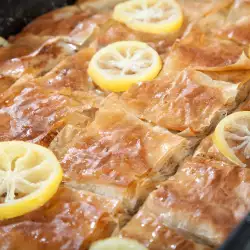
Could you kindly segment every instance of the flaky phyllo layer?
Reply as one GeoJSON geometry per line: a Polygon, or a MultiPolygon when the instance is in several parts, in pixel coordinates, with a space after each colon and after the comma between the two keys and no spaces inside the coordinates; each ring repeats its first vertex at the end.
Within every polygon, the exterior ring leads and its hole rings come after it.
{"type": "MultiPolygon", "coordinates": [[[[18,34],[6,40],[0,40],[0,141],[18,140],[32,142],[48,147],[55,153],[64,171],[63,182],[54,197],[41,208],[17,218],[0,221],[0,249],[64,250],[88,249],[93,242],[113,235],[135,239],[151,250],[207,250],[220,246],[230,233],[250,209],[250,187],[249,158],[245,160],[246,168],[238,166],[222,153],[213,139],[213,131],[222,118],[236,111],[250,111],[250,56],[249,52],[250,38],[250,3],[246,0],[197,0],[176,0],[182,9],[183,21],[181,28],[168,34],[154,34],[138,31],[112,18],[113,9],[123,0],[79,0],[76,4],[53,11],[35,19],[18,34]],[[112,93],[99,87],[89,76],[88,67],[92,58],[99,50],[112,43],[124,41],[142,41],[157,51],[161,58],[163,66],[158,76],[152,81],[138,82],[122,93],[112,93]]],[[[241,138],[248,140],[240,133],[241,138]]]]}

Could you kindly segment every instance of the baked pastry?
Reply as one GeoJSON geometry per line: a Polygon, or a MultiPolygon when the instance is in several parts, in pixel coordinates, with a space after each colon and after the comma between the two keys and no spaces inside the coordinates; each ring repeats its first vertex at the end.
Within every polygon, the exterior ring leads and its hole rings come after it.
{"type": "Polygon", "coordinates": [[[34,143],[38,143],[42,145],[49,146],[49,144],[60,130],[65,126],[67,122],[74,124],[86,124],[89,118],[88,116],[91,108],[82,106],[80,102],[63,94],[52,92],[38,85],[25,83],[27,84],[17,84],[6,91],[1,99],[0,106],[0,117],[1,121],[0,130],[0,141],[19,140],[29,141],[34,143]],[[84,110],[86,111],[84,115],[84,110]]]}
{"type": "Polygon", "coordinates": [[[62,186],[51,200],[39,209],[26,215],[13,219],[0,222],[0,248],[4,248],[9,250],[16,249],[30,249],[34,250],[43,249],[61,249],[65,248],[70,249],[87,249],[93,241],[101,238],[110,236],[114,230],[117,230],[126,220],[126,216],[119,201],[114,199],[107,199],[94,194],[62,186]]]}
{"type": "Polygon", "coordinates": [[[98,24],[99,25],[106,21],[106,18],[101,18],[98,16],[93,16],[94,12],[89,9],[85,11],[83,11],[76,6],[68,6],[56,10],[39,17],[24,28],[23,31],[16,36],[11,39],[17,42],[23,37],[30,35],[37,36],[41,38],[60,38],[60,37],[77,46],[83,46],[84,44],[98,28],[98,24]]]}
{"type": "Polygon", "coordinates": [[[235,0],[233,4],[230,6],[229,11],[226,12],[226,17],[224,21],[223,25],[217,26],[216,30],[217,34],[225,39],[229,39],[237,42],[244,45],[249,44],[249,33],[247,28],[250,22],[249,17],[250,5],[248,1],[242,0],[235,0]]]}
{"type": "Polygon", "coordinates": [[[54,91],[62,91],[65,89],[71,90],[72,92],[77,91],[88,92],[96,89],[93,83],[89,78],[87,72],[88,64],[96,50],[87,48],[83,49],[71,56],[69,56],[63,60],[50,71],[42,77],[37,78],[37,79],[33,81],[47,89],[50,89],[54,91]]]}
{"type": "Polygon", "coordinates": [[[132,114],[127,111],[119,101],[118,97],[114,95],[110,95],[105,100],[105,102],[96,114],[94,121],[85,129],[66,127],[55,139],[51,144],[50,147],[56,155],[61,163],[64,173],[64,181],[75,187],[122,200],[126,208],[133,211],[146,197],[154,188],[158,183],[174,173],[177,165],[189,152],[190,146],[188,140],[173,134],[161,128],[152,126],[140,120],[132,114]]]}
{"type": "Polygon", "coordinates": [[[222,117],[236,106],[237,98],[240,92],[237,84],[230,82],[212,79],[210,76],[199,71],[188,69],[181,72],[174,81],[168,76],[164,76],[152,82],[135,85],[121,96],[121,100],[127,105],[129,109],[139,117],[163,127],[177,132],[185,136],[201,136],[209,132],[218,121],[222,117]]]}
{"type": "MultiPolygon", "coordinates": [[[[0,212],[5,209],[5,220],[0,220],[0,248],[11,250],[16,249],[76,249],[88,249],[93,242],[115,235],[122,238],[131,238],[137,240],[150,250],[207,250],[220,246],[234,228],[250,209],[250,161],[250,118],[249,97],[250,79],[249,34],[246,28],[249,23],[249,1],[243,0],[197,0],[138,0],[134,1],[114,0],[79,0],[73,5],[56,10],[39,17],[25,27],[20,33],[5,40],[0,38],[0,212]],[[14,213],[9,213],[4,206],[9,200],[10,192],[13,199],[24,198],[35,192],[37,186],[53,181],[45,170],[51,166],[57,165],[58,172],[48,171],[58,181],[55,190],[60,187],[52,199],[36,210],[15,218],[18,208],[14,205],[14,213]],[[46,168],[41,164],[35,143],[47,147],[56,155],[47,150],[43,156],[46,168]],[[16,143],[16,148],[5,150],[6,141],[26,141],[16,143]],[[20,177],[24,184],[15,186],[16,168],[20,177]],[[24,153],[17,145],[26,146],[28,141],[32,143],[24,153]],[[45,156],[49,154],[56,164],[52,163],[45,156]],[[194,149],[201,140],[201,143],[193,154],[194,149]],[[25,172],[20,166],[26,166],[25,172]]],[[[50,196],[43,195],[49,199],[56,191],[51,191],[50,196]]]]}
{"type": "Polygon", "coordinates": [[[156,205],[157,201],[155,196],[151,194],[146,201],[142,207],[132,219],[126,224],[119,233],[121,237],[134,239],[142,243],[150,250],[169,250],[173,249],[180,250],[186,249],[187,250],[207,250],[211,249],[210,247],[197,243],[191,239],[187,233],[167,227],[165,224],[159,209],[156,209],[154,205],[156,205]]]}
{"type": "Polygon", "coordinates": [[[218,247],[225,240],[228,235],[240,221],[248,213],[250,206],[249,196],[250,192],[249,186],[250,178],[250,174],[249,169],[228,165],[222,162],[203,158],[197,158],[193,159],[187,159],[183,165],[178,171],[176,175],[171,178],[161,185],[159,189],[151,194],[151,210],[156,210],[162,217],[165,225],[175,229],[183,231],[203,241],[212,246],[218,247]]]}
{"type": "Polygon", "coordinates": [[[54,67],[58,63],[67,56],[73,54],[76,50],[76,48],[70,44],[60,39],[56,38],[52,38],[47,40],[40,46],[36,49],[28,54],[18,57],[12,58],[7,60],[3,60],[0,64],[0,78],[1,84],[7,85],[7,87],[2,89],[3,91],[9,87],[17,81],[20,82],[24,82],[28,80],[42,75],[46,73],[54,67]]]}

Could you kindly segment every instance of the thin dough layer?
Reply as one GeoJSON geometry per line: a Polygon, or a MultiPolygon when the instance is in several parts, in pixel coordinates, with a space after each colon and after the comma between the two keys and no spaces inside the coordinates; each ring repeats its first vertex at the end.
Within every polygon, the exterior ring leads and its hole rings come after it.
{"type": "Polygon", "coordinates": [[[250,173],[249,169],[228,165],[225,163],[202,158],[187,159],[182,167],[178,170],[177,174],[162,184],[160,188],[151,194],[151,210],[156,210],[161,213],[165,225],[186,232],[194,237],[198,238],[211,245],[216,247],[220,246],[229,234],[248,212],[250,208],[250,173]]]}
{"type": "Polygon", "coordinates": [[[77,48],[73,45],[66,42],[60,39],[53,39],[46,40],[40,47],[33,51],[28,54],[16,58],[12,58],[8,60],[3,61],[0,65],[0,84],[7,85],[7,87],[3,88],[2,91],[3,92],[9,87],[17,81],[21,82],[25,82],[30,79],[43,75],[49,71],[67,56],[74,54],[77,48]]]}
{"type": "Polygon", "coordinates": [[[173,81],[167,76],[155,80],[151,82],[141,83],[133,87],[122,95],[121,99],[130,110],[140,117],[168,129],[180,132],[183,136],[199,136],[203,135],[211,130],[220,118],[235,107],[237,98],[241,87],[231,82],[227,82],[220,76],[213,75],[212,78],[208,75],[198,71],[189,70],[185,70],[173,81]]]}
{"type": "Polygon", "coordinates": [[[0,129],[0,141],[13,140],[23,140],[41,144],[47,147],[49,144],[61,129],[67,124],[80,124],[83,126],[87,123],[89,112],[95,111],[95,108],[90,105],[90,103],[83,105],[83,100],[80,102],[72,98],[59,93],[49,91],[39,85],[29,84],[18,84],[14,85],[4,93],[0,103],[0,118],[1,122],[0,129]]]}
{"type": "Polygon", "coordinates": [[[66,187],[60,187],[55,196],[41,208],[35,211],[14,219],[6,220],[0,222],[0,248],[8,250],[24,250],[34,250],[67,249],[78,250],[80,249],[87,250],[92,242],[107,237],[111,236],[112,232],[117,229],[123,224],[126,217],[119,201],[114,199],[109,199],[90,193],[84,191],[80,191],[66,187]]]}
{"type": "Polygon", "coordinates": [[[50,147],[55,153],[60,161],[64,171],[64,181],[79,188],[102,194],[109,197],[115,197],[123,200],[124,204],[127,208],[132,210],[145,199],[148,194],[155,186],[160,181],[173,174],[177,165],[187,154],[189,145],[187,140],[158,127],[154,127],[140,120],[126,110],[118,100],[117,96],[112,95],[106,98],[104,105],[97,112],[94,121],[85,129],[80,129],[69,127],[64,129],[52,143],[50,147]]]}
{"type": "Polygon", "coordinates": [[[122,237],[126,237],[134,239],[140,242],[146,246],[150,250],[173,250],[171,249],[180,250],[207,250],[212,249],[206,246],[196,243],[187,237],[185,237],[183,232],[179,232],[169,228],[163,224],[163,219],[162,221],[161,215],[156,209],[152,210],[152,203],[155,203],[154,196],[150,195],[143,206],[138,212],[118,234],[122,237]]]}

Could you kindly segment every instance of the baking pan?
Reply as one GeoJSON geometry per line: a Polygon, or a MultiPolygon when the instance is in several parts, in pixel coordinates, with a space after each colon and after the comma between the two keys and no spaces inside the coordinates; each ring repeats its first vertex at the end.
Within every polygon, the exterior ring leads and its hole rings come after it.
{"type": "Polygon", "coordinates": [[[7,38],[11,35],[13,35],[21,31],[24,26],[35,18],[47,12],[57,8],[62,7],[69,4],[73,4],[76,0],[0,0],[0,36],[7,38]]]}
{"type": "MultiPolygon", "coordinates": [[[[45,13],[54,9],[62,7],[66,5],[73,4],[76,0],[0,0],[0,36],[7,38],[21,31],[24,26],[35,18],[45,13]]],[[[250,250],[250,212],[248,215],[242,222],[235,230],[224,244],[220,248],[219,250],[250,250]]]]}
{"type": "Polygon", "coordinates": [[[228,239],[221,247],[219,250],[250,250],[250,212],[238,227],[231,235],[228,239]]]}

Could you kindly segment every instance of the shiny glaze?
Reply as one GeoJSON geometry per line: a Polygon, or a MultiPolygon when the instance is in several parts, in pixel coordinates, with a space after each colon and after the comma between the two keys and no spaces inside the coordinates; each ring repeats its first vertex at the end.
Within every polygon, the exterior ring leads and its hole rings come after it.
{"type": "Polygon", "coordinates": [[[69,41],[78,46],[83,46],[86,41],[99,30],[101,25],[102,25],[110,18],[109,14],[95,14],[97,13],[89,8],[87,8],[84,12],[75,6],[68,6],[63,8],[52,11],[43,15],[39,17],[33,21],[23,29],[23,31],[16,36],[11,38],[11,41],[18,41],[24,37],[31,35],[42,37],[61,37],[68,41],[69,41]]]}
{"type": "Polygon", "coordinates": [[[140,242],[146,246],[150,250],[173,250],[171,249],[180,250],[208,250],[211,248],[195,243],[195,242],[184,237],[181,233],[169,228],[162,223],[161,215],[157,213],[157,210],[150,210],[149,206],[151,202],[155,202],[152,200],[152,196],[150,196],[145,203],[145,204],[139,211],[121,231],[120,236],[134,239],[140,242]]]}
{"type": "Polygon", "coordinates": [[[37,83],[49,89],[58,91],[64,89],[62,88],[67,88],[73,91],[85,91],[94,90],[95,88],[93,84],[89,78],[87,72],[88,64],[95,52],[94,49],[87,48],[81,50],[75,54],[66,58],[66,59],[61,62],[52,70],[42,77],[35,79],[37,83]]]}
{"type": "MultiPolygon", "coordinates": [[[[54,152],[62,151],[66,152],[62,154],[57,154],[64,170],[65,180],[70,182],[74,181],[79,184],[84,184],[88,183],[93,185],[104,184],[119,188],[124,188],[130,191],[133,196],[137,188],[147,188],[148,183],[153,182],[148,177],[153,176],[157,182],[157,178],[161,177],[161,173],[167,175],[172,174],[174,170],[174,166],[168,166],[164,165],[170,158],[181,152],[182,147],[186,145],[186,140],[161,129],[153,128],[127,112],[119,102],[115,95],[107,97],[103,107],[96,113],[95,120],[84,130],[82,130],[72,138],[69,130],[68,132],[69,136],[68,140],[69,148],[66,141],[64,145],[59,144],[53,147],[54,152]],[[62,148],[66,146],[66,151],[62,148]]],[[[57,140],[60,141],[65,134],[59,134],[57,140]]]]}
{"type": "Polygon", "coordinates": [[[86,250],[92,242],[98,239],[110,236],[112,232],[119,224],[119,218],[123,212],[120,202],[114,199],[108,199],[86,192],[64,187],[60,187],[56,195],[51,200],[38,210],[17,218],[3,221],[0,222],[0,248],[8,250],[18,249],[34,250],[57,249],[86,250]]]}
{"type": "Polygon", "coordinates": [[[247,56],[248,54],[247,47],[238,44],[232,41],[228,40],[221,39],[212,34],[203,33],[199,26],[194,25],[186,35],[181,40],[176,42],[171,51],[165,62],[164,71],[170,74],[177,73],[178,71],[188,67],[205,70],[215,71],[236,69],[240,70],[245,69],[250,69],[250,61],[247,56]],[[244,51],[247,60],[241,63],[241,56],[244,51]]]}
{"type": "Polygon", "coordinates": [[[206,75],[196,71],[186,70],[179,75],[176,80],[172,82],[170,78],[167,76],[148,83],[142,83],[135,86],[122,95],[122,99],[131,110],[141,117],[155,123],[168,129],[179,131],[181,132],[186,130],[188,135],[198,135],[202,133],[211,126],[214,119],[221,113],[233,107],[237,91],[236,90],[237,87],[232,84],[224,82],[224,86],[221,82],[214,81],[206,75]],[[223,95],[228,92],[230,95],[223,95]]]}
{"type": "Polygon", "coordinates": [[[232,0],[223,0],[219,1],[215,0],[195,0],[197,1],[189,0],[177,0],[180,4],[183,9],[185,15],[189,16],[191,21],[198,20],[203,17],[209,14],[213,13],[222,9],[226,7],[232,3],[234,1],[232,0]]]}
{"type": "Polygon", "coordinates": [[[164,183],[159,189],[152,194],[152,203],[150,209],[156,209],[162,216],[165,224],[173,228],[184,230],[214,246],[219,246],[233,229],[248,212],[250,208],[250,170],[242,168],[228,165],[222,162],[209,160],[204,158],[187,159],[177,174],[164,183]]]}
{"type": "Polygon", "coordinates": [[[209,135],[201,141],[201,142],[194,153],[194,156],[192,157],[203,157],[210,158],[214,160],[216,160],[227,163],[227,164],[236,165],[233,163],[222,154],[217,148],[214,144],[211,135],[209,135]]]}
{"type": "Polygon", "coordinates": [[[92,46],[96,46],[97,49],[101,48],[115,42],[122,40],[137,40],[142,41],[147,43],[155,49],[158,53],[164,57],[166,57],[171,49],[171,47],[174,43],[176,39],[181,38],[185,30],[189,24],[200,19],[203,16],[221,9],[230,4],[234,0],[224,0],[220,1],[210,0],[203,1],[181,0],[178,1],[183,10],[184,18],[184,23],[182,27],[179,31],[167,34],[157,35],[141,32],[136,31],[129,28],[125,25],[115,21],[111,18],[113,9],[115,5],[123,1],[119,0],[113,0],[104,2],[102,1],[91,1],[93,0],[85,1],[87,0],[82,1],[78,1],[80,8],[84,11],[90,10],[98,11],[98,13],[102,13],[103,15],[110,16],[109,20],[102,25],[100,33],[97,37],[92,46]]]}
{"type": "Polygon", "coordinates": [[[209,76],[214,80],[217,80],[231,83],[240,85],[241,88],[242,86],[241,85],[245,85],[243,84],[249,85],[248,83],[250,79],[250,70],[235,70],[231,71],[204,71],[202,72],[209,76]]]}
{"type": "Polygon", "coordinates": [[[50,92],[41,87],[30,84],[20,85],[22,86],[17,85],[7,91],[0,104],[0,118],[1,122],[0,127],[0,141],[11,140],[24,140],[42,144],[48,146],[50,142],[54,137],[66,123],[73,119],[74,113],[80,113],[83,109],[80,104],[80,103],[60,94],[50,92]]]}
{"type": "Polygon", "coordinates": [[[241,0],[235,0],[234,4],[231,7],[226,20],[225,24],[218,30],[218,34],[223,37],[227,39],[230,39],[242,44],[249,44],[250,40],[250,33],[248,29],[250,22],[249,16],[250,10],[250,5],[249,1],[241,0]]]}
{"type": "Polygon", "coordinates": [[[176,32],[166,35],[156,35],[148,33],[141,32],[135,31],[129,28],[125,25],[110,19],[102,28],[100,35],[98,35],[97,40],[93,42],[97,48],[101,48],[106,46],[112,43],[123,40],[141,41],[147,43],[157,51],[161,55],[166,55],[176,39],[181,37],[183,33],[185,25],[180,31],[176,32]]]}
{"type": "Polygon", "coordinates": [[[6,61],[14,58],[18,58],[29,54],[40,47],[44,42],[45,42],[46,38],[42,39],[38,37],[31,35],[27,36],[26,36],[20,39],[14,43],[9,44],[9,46],[5,47],[0,47],[0,64],[6,61]]]}
{"type": "Polygon", "coordinates": [[[66,35],[74,29],[77,24],[89,17],[91,13],[80,11],[80,9],[74,6],[69,6],[62,8],[58,9],[45,14],[39,17],[34,20],[24,28],[22,32],[17,35],[17,37],[11,39],[17,39],[28,34],[31,34],[41,36],[47,36],[66,35]]]}
{"type": "Polygon", "coordinates": [[[220,35],[227,38],[246,45],[250,43],[250,32],[248,32],[248,28],[250,24],[250,19],[246,19],[238,23],[229,25],[225,28],[219,31],[219,35],[220,35]]]}
{"type": "MultiPolygon", "coordinates": [[[[33,21],[18,35],[9,40],[14,44],[0,50],[0,140],[26,140],[48,146],[54,151],[61,163],[64,170],[64,182],[80,189],[92,190],[92,193],[61,187],[55,197],[43,207],[38,210],[19,218],[0,222],[0,247],[8,250],[19,249],[88,249],[91,242],[111,235],[119,224],[120,215],[125,214],[121,207],[134,211],[135,205],[139,205],[159,182],[174,174],[176,166],[185,155],[184,149],[188,144],[188,140],[153,125],[157,124],[189,136],[204,135],[218,120],[219,115],[234,108],[238,88],[235,84],[243,85],[249,81],[249,63],[235,65],[243,51],[248,52],[246,47],[233,42],[237,40],[243,43],[249,38],[236,27],[228,27],[233,41],[227,41],[218,38],[221,34],[206,34],[194,26],[181,38],[188,24],[204,16],[209,16],[232,2],[232,0],[217,1],[213,0],[198,1],[188,0],[179,0],[185,16],[183,29],[176,33],[158,36],[137,32],[111,19],[112,7],[121,0],[100,1],[86,7],[85,2],[77,6],[66,7],[46,14],[33,21]],[[102,103],[106,93],[99,91],[86,73],[88,63],[95,51],[111,43],[120,40],[140,40],[148,43],[159,52],[164,60],[165,66],[160,78],[150,83],[139,83],[120,97],[110,96],[102,103]],[[177,73],[189,65],[203,70],[210,80],[194,70],[185,70],[176,78],[177,73]],[[91,47],[74,54],[79,47],[91,47]],[[228,82],[227,86],[218,82],[218,80],[228,82]],[[122,203],[117,200],[109,197],[117,197],[122,203]],[[98,197],[94,192],[102,194],[98,197]],[[228,72],[234,66],[234,71],[228,72]],[[217,72],[223,68],[224,72],[217,72]]],[[[152,193],[141,210],[120,233],[123,237],[130,237],[140,241],[151,250],[207,250],[210,249],[187,239],[193,235],[212,245],[219,245],[249,209],[249,171],[231,166],[225,163],[202,159],[196,156],[193,160],[188,160],[175,176],[165,183],[156,191],[152,193]]],[[[222,10],[223,14],[228,11],[228,7],[222,10]]]]}
{"type": "Polygon", "coordinates": [[[10,78],[9,85],[13,84],[16,80],[20,80],[21,77],[24,77],[24,82],[26,79],[24,76],[31,78],[41,75],[47,72],[52,68],[59,62],[67,56],[74,53],[76,48],[72,45],[59,40],[54,39],[50,39],[44,43],[37,49],[33,51],[29,54],[18,58],[13,58],[6,61],[0,64],[0,82],[10,78]]]}

